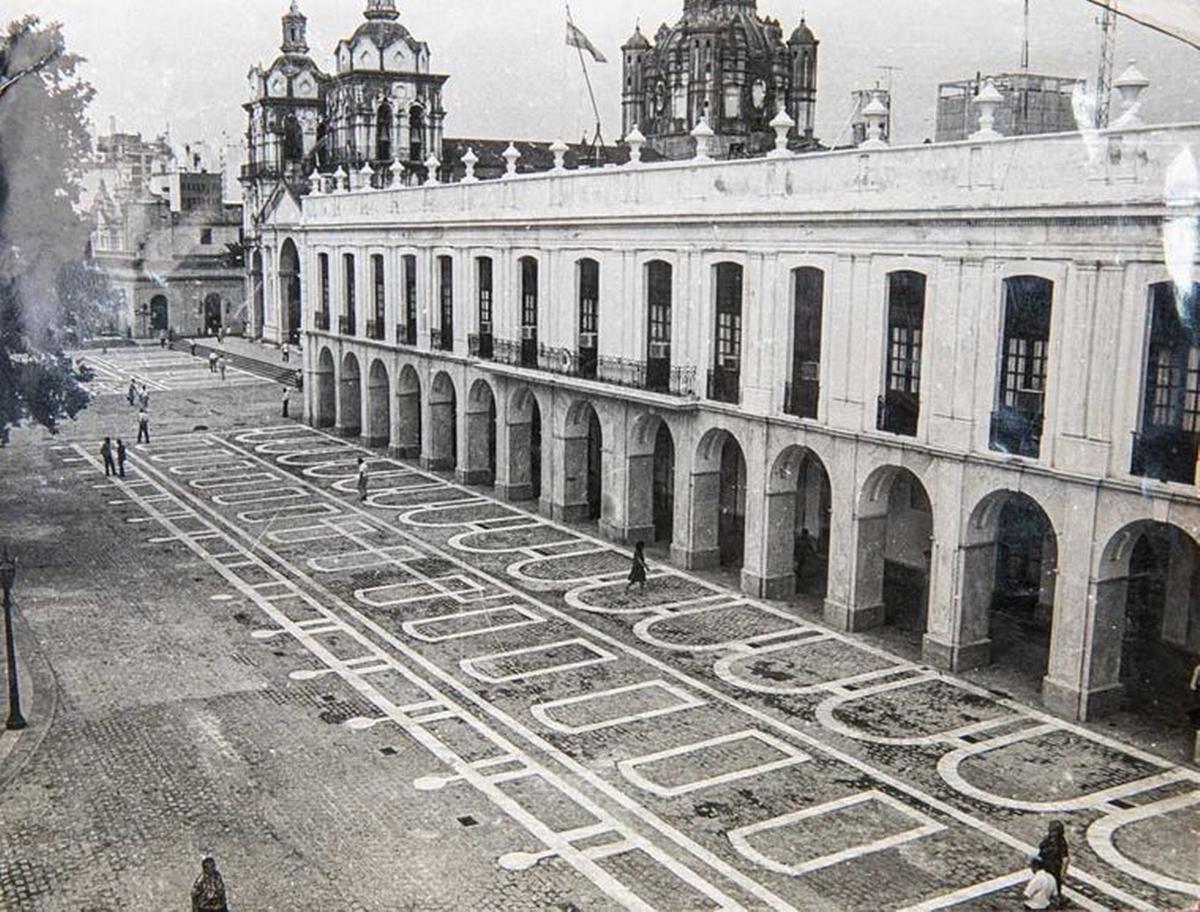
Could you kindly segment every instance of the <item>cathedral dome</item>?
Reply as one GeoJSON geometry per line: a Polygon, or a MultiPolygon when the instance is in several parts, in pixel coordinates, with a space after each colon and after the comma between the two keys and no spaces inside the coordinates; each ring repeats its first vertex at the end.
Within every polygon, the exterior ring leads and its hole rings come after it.
{"type": "Polygon", "coordinates": [[[364,36],[370,39],[378,48],[383,49],[389,47],[399,40],[403,40],[412,45],[416,43],[408,29],[398,22],[381,19],[373,19],[361,24],[349,40],[349,44],[355,44],[364,36]]]}
{"type": "Polygon", "coordinates": [[[640,26],[637,26],[634,33],[627,42],[623,46],[622,50],[649,50],[651,47],[650,43],[640,30],[640,26]]]}
{"type": "Polygon", "coordinates": [[[805,44],[816,44],[817,40],[811,29],[807,26],[806,21],[802,18],[800,24],[792,34],[789,40],[789,45],[793,46],[805,44]]]}

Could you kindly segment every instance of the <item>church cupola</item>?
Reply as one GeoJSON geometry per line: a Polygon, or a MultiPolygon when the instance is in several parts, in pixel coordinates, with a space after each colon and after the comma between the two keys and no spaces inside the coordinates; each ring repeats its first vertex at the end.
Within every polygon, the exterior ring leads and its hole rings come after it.
{"type": "Polygon", "coordinates": [[[281,49],[285,54],[291,54],[306,55],[309,51],[306,38],[306,27],[307,19],[301,12],[298,5],[298,0],[292,0],[290,10],[282,19],[283,38],[281,49]]]}
{"type": "Polygon", "coordinates": [[[399,18],[399,14],[395,4],[395,0],[368,0],[367,7],[364,15],[369,20],[395,20],[399,18]]]}

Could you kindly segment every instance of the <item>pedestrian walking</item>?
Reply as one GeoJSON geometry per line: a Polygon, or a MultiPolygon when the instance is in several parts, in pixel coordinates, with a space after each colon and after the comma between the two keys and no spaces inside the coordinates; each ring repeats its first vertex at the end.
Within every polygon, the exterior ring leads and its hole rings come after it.
{"type": "Polygon", "coordinates": [[[121,478],[125,478],[125,465],[127,457],[127,449],[121,438],[117,438],[117,461],[118,473],[121,478]]]}
{"type": "Polygon", "coordinates": [[[218,354],[214,351],[210,351],[208,358],[209,363],[210,373],[216,374],[217,370],[218,354]]]}
{"type": "Polygon", "coordinates": [[[130,380],[128,392],[127,396],[129,405],[132,407],[135,403],[137,392],[136,382],[132,377],[130,380]]]}
{"type": "Polygon", "coordinates": [[[290,346],[288,342],[284,342],[281,348],[281,352],[282,358],[283,363],[289,363],[290,359],[290,346]]]}
{"type": "Polygon", "coordinates": [[[159,339],[160,343],[160,347],[164,349],[167,347],[167,331],[164,329],[160,330],[160,334],[159,339]]]}
{"type": "Polygon", "coordinates": [[[282,396],[282,418],[289,418],[289,405],[290,391],[288,387],[284,385],[282,396]]]}
{"type": "Polygon", "coordinates": [[[223,356],[218,359],[218,364],[220,375],[222,381],[226,380],[226,375],[227,361],[223,356]]]}
{"type": "Polygon", "coordinates": [[[1047,835],[1043,839],[1039,846],[1038,856],[1044,868],[1054,878],[1059,905],[1062,901],[1062,889],[1066,876],[1070,860],[1070,849],[1065,837],[1064,827],[1061,821],[1054,820],[1049,823],[1047,835]]]}
{"type": "Polygon", "coordinates": [[[138,432],[137,443],[145,442],[146,444],[150,444],[149,425],[149,416],[145,406],[139,411],[138,422],[138,432]]]}
{"type": "Polygon", "coordinates": [[[139,396],[140,405],[143,410],[148,410],[150,402],[150,394],[147,385],[143,382],[140,389],[139,396]]]}
{"type": "Polygon", "coordinates": [[[100,448],[100,453],[103,459],[106,477],[117,474],[117,470],[114,463],[112,442],[110,437],[106,437],[100,448]]]}
{"type": "Polygon", "coordinates": [[[639,586],[639,591],[644,591],[647,575],[647,566],[644,551],[644,545],[643,541],[638,541],[635,545],[631,569],[628,578],[626,593],[636,584],[639,586]]]}
{"type": "Polygon", "coordinates": [[[368,467],[363,457],[358,457],[357,482],[357,486],[360,503],[366,501],[368,489],[368,467]]]}
{"type": "Polygon", "coordinates": [[[224,326],[220,326],[218,330],[218,343],[222,345],[225,340],[226,334],[226,330],[224,326]]]}
{"type": "Polygon", "coordinates": [[[201,873],[195,882],[191,892],[192,912],[228,912],[226,889],[221,875],[213,858],[207,857],[203,859],[201,873]]]}
{"type": "Polygon", "coordinates": [[[1023,894],[1023,907],[1027,910],[1046,910],[1054,907],[1058,899],[1055,877],[1046,869],[1040,857],[1036,857],[1031,860],[1030,865],[1033,875],[1026,885],[1023,894]]]}

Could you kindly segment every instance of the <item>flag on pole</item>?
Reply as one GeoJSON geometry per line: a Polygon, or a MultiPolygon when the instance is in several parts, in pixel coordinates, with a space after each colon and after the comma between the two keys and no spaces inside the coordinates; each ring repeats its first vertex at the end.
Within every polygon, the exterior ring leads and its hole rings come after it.
{"type": "Polygon", "coordinates": [[[567,21],[566,44],[589,52],[597,63],[606,63],[607,59],[594,45],[573,22],[567,21]]]}
{"type": "Polygon", "coordinates": [[[1194,0],[1087,0],[1094,5],[1109,9],[1116,14],[1171,36],[1200,49],[1200,13],[1194,0]]]}

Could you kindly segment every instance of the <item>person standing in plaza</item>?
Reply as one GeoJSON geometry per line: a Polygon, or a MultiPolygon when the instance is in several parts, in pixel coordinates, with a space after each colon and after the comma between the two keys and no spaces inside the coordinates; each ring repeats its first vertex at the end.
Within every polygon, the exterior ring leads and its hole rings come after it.
{"type": "Polygon", "coordinates": [[[129,405],[132,407],[135,403],[137,392],[136,381],[131,377],[127,396],[129,405]]]}
{"type": "Polygon", "coordinates": [[[100,453],[103,459],[106,477],[117,474],[117,470],[114,463],[113,454],[112,442],[110,437],[106,437],[100,448],[100,453]]]}
{"type": "Polygon", "coordinates": [[[1040,843],[1038,855],[1045,869],[1054,879],[1059,903],[1062,903],[1062,889],[1066,876],[1070,860],[1070,850],[1065,837],[1064,825],[1059,821],[1055,820],[1049,823],[1047,834],[1040,843]]]}
{"type": "Polygon", "coordinates": [[[628,577],[627,593],[636,583],[639,587],[639,591],[644,591],[647,575],[647,565],[644,553],[644,545],[643,541],[638,541],[635,546],[630,573],[628,577]]]}
{"type": "Polygon", "coordinates": [[[117,438],[117,463],[118,473],[121,478],[125,478],[125,465],[127,457],[127,449],[121,438],[117,438]]]}
{"type": "Polygon", "coordinates": [[[221,379],[223,382],[226,378],[226,372],[227,364],[226,360],[223,356],[218,359],[218,365],[221,379]]]}
{"type": "Polygon", "coordinates": [[[192,912],[228,912],[226,890],[223,880],[213,858],[207,857],[203,859],[201,873],[195,882],[191,892],[192,912]]]}
{"type": "Polygon", "coordinates": [[[210,351],[208,358],[209,363],[210,373],[216,373],[217,371],[218,354],[214,351],[210,351]]]}
{"type": "Polygon", "coordinates": [[[358,457],[357,480],[357,488],[360,502],[365,502],[368,491],[368,467],[363,457],[358,457]]]}
{"type": "Polygon", "coordinates": [[[145,382],[143,382],[140,388],[139,397],[140,405],[143,410],[148,410],[150,401],[150,396],[148,388],[145,382]]]}
{"type": "Polygon", "coordinates": [[[137,443],[145,442],[146,444],[150,444],[149,425],[149,417],[146,408],[143,406],[139,413],[138,420],[138,430],[137,443]]]}
{"type": "Polygon", "coordinates": [[[1041,857],[1034,857],[1030,864],[1033,875],[1026,885],[1023,894],[1023,908],[1027,910],[1044,910],[1054,908],[1058,899],[1058,893],[1054,876],[1046,870],[1041,857]]]}
{"type": "Polygon", "coordinates": [[[290,344],[286,342],[281,346],[282,363],[290,363],[290,344]]]}
{"type": "Polygon", "coordinates": [[[289,389],[286,385],[283,387],[282,400],[282,418],[289,418],[289,401],[290,393],[289,389]]]}

